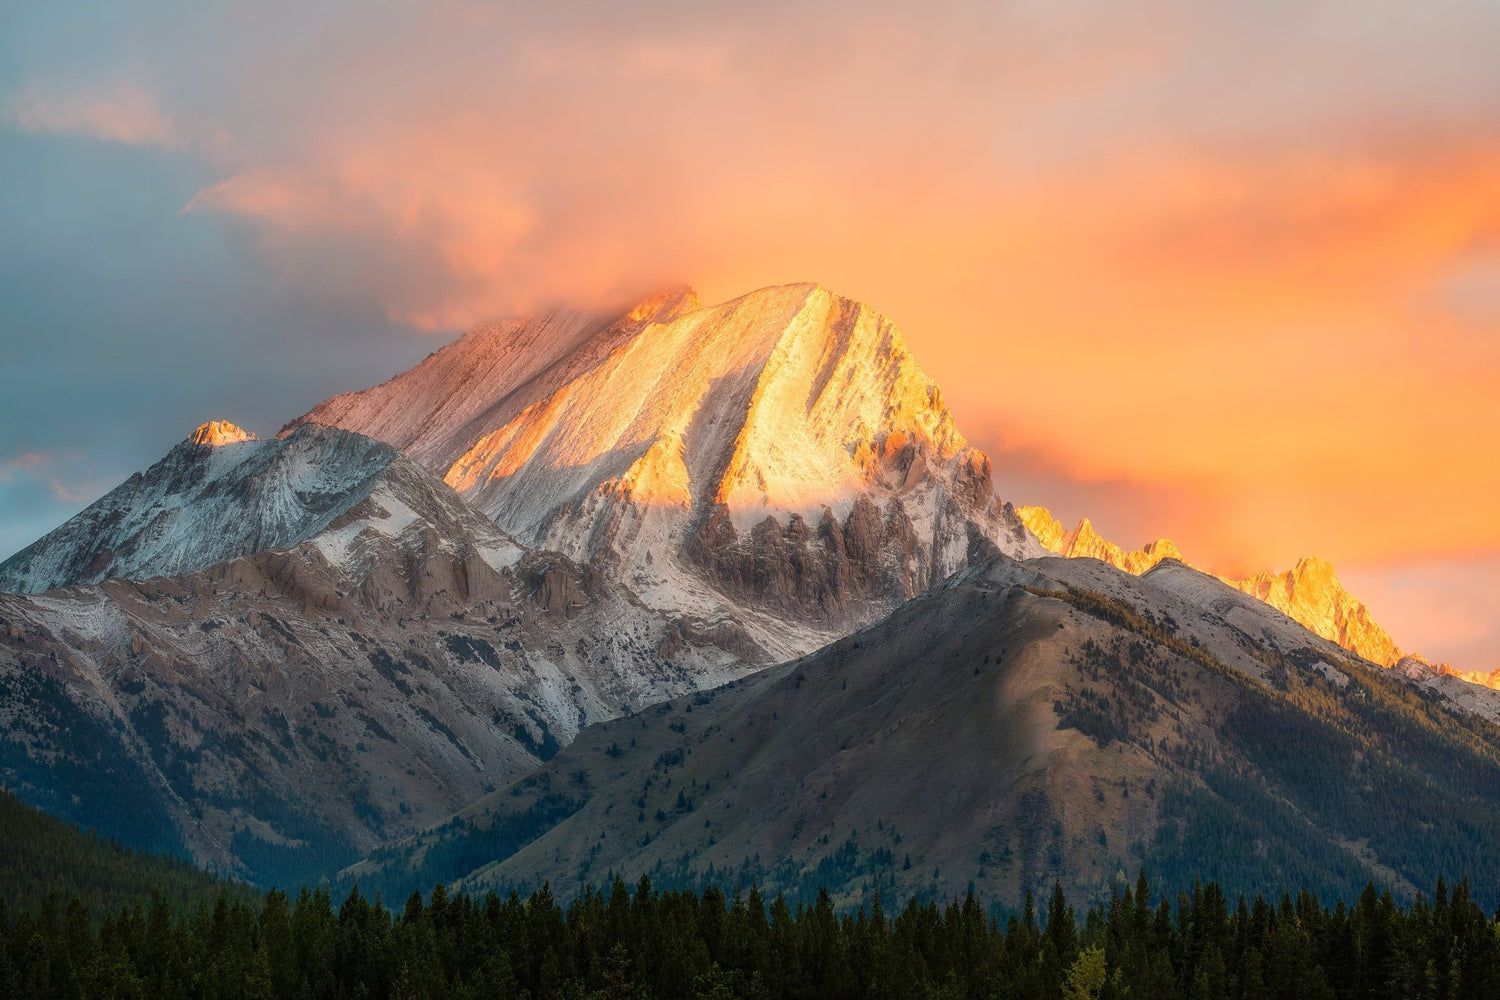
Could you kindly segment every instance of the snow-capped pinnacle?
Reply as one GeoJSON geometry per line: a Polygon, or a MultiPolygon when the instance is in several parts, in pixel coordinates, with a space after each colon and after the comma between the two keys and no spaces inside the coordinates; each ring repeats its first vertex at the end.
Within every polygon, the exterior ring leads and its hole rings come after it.
{"type": "Polygon", "coordinates": [[[135,475],[58,528],[0,564],[0,591],[39,592],[65,585],[185,573],[272,548],[288,548],[314,538],[330,562],[347,561],[363,531],[396,538],[413,526],[434,528],[436,537],[465,537],[499,562],[513,561],[520,551],[490,523],[471,510],[441,482],[386,444],[342,429],[307,425],[285,439],[257,440],[230,423],[207,423],[150,468],[135,475]]]}
{"type": "Polygon", "coordinates": [[[248,441],[259,440],[255,435],[226,420],[214,420],[199,425],[189,437],[188,442],[196,446],[216,447],[248,441]]]}

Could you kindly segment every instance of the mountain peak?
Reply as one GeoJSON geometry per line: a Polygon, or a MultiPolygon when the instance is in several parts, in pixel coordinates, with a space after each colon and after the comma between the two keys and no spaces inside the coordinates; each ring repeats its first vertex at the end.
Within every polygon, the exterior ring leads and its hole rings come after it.
{"type": "MultiPolygon", "coordinates": [[[[1272,606],[1316,634],[1330,640],[1375,663],[1390,667],[1406,656],[1386,630],[1373,620],[1367,607],[1344,588],[1330,562],[1311,556],[1300,558],[1292,569],[1282,573],[1263,572],[1246,578],[1219,577],[1223,582],[1272,606]]],[[[1159,539],[1136,551],[1127,551],[1099,535],[1087,517],[1082,518],[1076,528],[1068,530],[1043,506],[1022,506],[1016,512],[1046,550],[1068,558],[1092,557],[1139,576],[1168,559],[1191,565],[1171,539],[1159,539]]]]}
{"type": "Polygon", "coordinates": [[[1244,579],[1225,579],[1227,583],[1264,601],[1323,637],[1331,639],[1368,660],[1388,667],[1397,664],[1406,655],[1384,628],[1374,621],[1367,607],[1344,588],[1331,563],[1316,557],[1303,557],[1291,570],[1281,573],[1264,572],[1244,579]]]}
{"type": "Polygon", "coordinates": [[[338,428],[306,427],[284,440],[260,440],[227,421],[208,422],[148,469],[139,472],[62,525],[0,564],[0,591],[35,593],[71,584],[89,584],[115,578],[136,579],[187,572],[270,548],[289,547],[312,536],[368,496],[399,455],[391,446],[338,428]]]}
{"type": "Polygon", "coordinates": [[[215,447],[248,441],[258,440],[257,436],[226,420],[214,420],[199,425],[189,437],[188,442],[196,446],[215,447]]]}
{"type": "Polygon", "coordinates": [[[694,289],[685,284],[665,289],[641,301],[626,313],[625,319],[635,322],[654,322],[667,323],[686,313],[699,309],[703,306],[694,289]]]}
{"type": "Polygon", "coordinates": [[[1306,556],[1299,559],[1292,570],[1293,576],[1300,581],[1324,583],[1336,586],[1341,586],[1333,565],[1326,560],[1315,556],[1306,556]]]}
{"type": "MultiPolygon", "coordinates": [[[[714,305],[702,305],[689,288],[670,289],[613,318],[563,313],[480,328],[382,385],[327,400],[297,422],[329,423],[380,438],[409,453],[520,541],[610,568],[647,600],[721,613],[726,591],[840,615],[870,612],[913,596],[965,564],[973,552],[999,550],[1022,556],[1038,552],[1015,517],[994,495],[988,461],[960,435],[938,386],[919,367],[893,323],[870,307],[812,282],[766,287],[714,305]]],[[[800,641],[786,653],[812,648],[800,641]]]]}

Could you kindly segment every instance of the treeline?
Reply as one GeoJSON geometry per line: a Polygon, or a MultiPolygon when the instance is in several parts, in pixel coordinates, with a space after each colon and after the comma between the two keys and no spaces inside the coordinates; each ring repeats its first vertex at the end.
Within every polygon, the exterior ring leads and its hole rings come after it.
{"type": "Polygon", "coordinates": [[[280,998],[318,1000],[405,998],[897,998],[1209,1000],[1419,998],[1500,998],[1500,926],[1472,903],[1466,883],[1405,907],[1368,887],[1353,906],[1325,906],[1311,893],[1232,905],[1212,882],[1170,901],[1153,899],[1145,875],[1079,917],[1057,887],[1041,914],[1032,905],[1001,922],[971,896],[943,907],[911,901],[894,916],[876,899],[870,909],[839,915],[823,893],[814,904],[791,907],[779,896],[768,905],[755,890],[728,900],[720,891],[657,893],[645,878],[632,890],[618,879],[607,893],[591,891],[562,907],[545,888],[527,899],[449,895],[440,884],[425,900],[415,892],[398,911],[353,891],[336,907],[327,890],[267,893],[258,909],[227,894],[189,914],[176,914],[162,897],[94,923],[82,903],[46,904],[37,914],[0,907],[0,998],[280,998]]]}

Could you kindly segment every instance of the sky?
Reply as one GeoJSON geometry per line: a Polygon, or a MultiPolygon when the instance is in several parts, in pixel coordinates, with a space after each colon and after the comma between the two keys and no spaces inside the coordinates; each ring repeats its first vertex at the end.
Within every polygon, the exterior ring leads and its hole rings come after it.
{"type": "Polygon", "coordinates": [[[1500,666],[1500,329],[1500,6],[1490,0],[1145,2],[576,2],[23,3],[0,1],[0,557],[24,546],[214,417],[267,434],[329,394],[383,381],[477,322],[554,305],[612,308],[680,282],[714,302],[767,285],[813,279],[890,315],[944,393],[966,435],[992,456],[999,491],[1132,545],[1168,535],[1200,566],[1223,573],[1287,567],[1304,554],[1324,556],[1404,646],[1473,670],[1500,666]]]}

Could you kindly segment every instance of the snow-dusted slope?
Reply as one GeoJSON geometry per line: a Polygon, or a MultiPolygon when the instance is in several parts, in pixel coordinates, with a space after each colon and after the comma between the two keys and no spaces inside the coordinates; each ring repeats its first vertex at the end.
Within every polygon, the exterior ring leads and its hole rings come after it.
{"type": "Polygon", "coordinates": [[[651,300],[614,321],[564,314],[477,330],[379,387],[330,399],[293,424],[325,423],[380,437],[412,454],[518,539],[609,569],[654,606],[739,617],[772,649],[787,654],[807,651],[853,622],[872,619],[993,550],[1025,558],[1043,551],[992,489],[988,460],[960,435],[936,385],[920,370],[893,324],[866,306],[809,284],[766,289],[707,308],[685,290],[651,300]]]}
{"type": "MultiPolygon", "coordinates": [[[[341,430],[309,426],[283,440],[260,440],[229,423],[217,421],[202,426],[149,469],[134,476],[64,524],[0,565],[0,590],[34,594],[65,585],[123,578],[139,579],[198,570],[226,560],[272,548],[292,546],[316,534],[360,504],[377,504],[387,514],[373,519],[385,532],[401,531],[412,518],[412,502],[475,528],[484,521],[465,511],[463,505],[426,485],[411,463],[387,444],[341,430]],[[402,501],[402,489],[418,490],[420,499],[402,501]]],[[[515,549],[492,530],[488,532],[492,544],[515,549]]]]}

